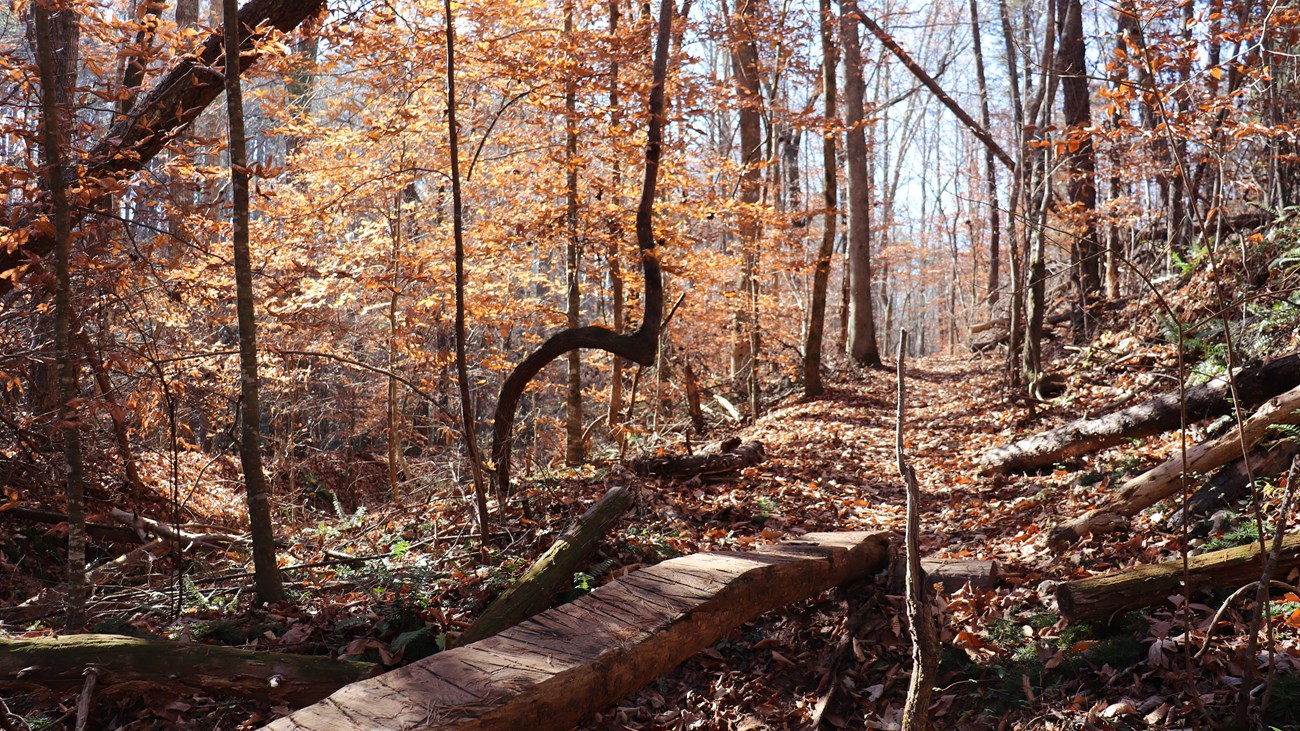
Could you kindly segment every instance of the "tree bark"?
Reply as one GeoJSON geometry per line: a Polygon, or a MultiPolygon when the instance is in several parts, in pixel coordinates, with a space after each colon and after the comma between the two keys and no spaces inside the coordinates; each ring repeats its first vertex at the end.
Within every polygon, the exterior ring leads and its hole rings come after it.
{"type": "Polygon", "coordinates": [[[547,608],[558,592],[571,587],[575,574],[610,528],[630,507],[633,498],[626,488],[617,487],[610,490],[559,536],[554,544],[536,560],[514,585],[499,596],[451,645],[457,648],[494,635],[527,619],[547,608]]]}
{"type": "MultiPolygon", "coordinates": [[[[1033,248],[1028,273],[1027,331],[1024,339],[1023,372],[1032,394],[1043,374],[1041,345],[1046,301],[1046,251],[1047,219],[1052,197],[1052,145],[1046,144],[1039,149],[1029,170],[1027,180],[1031,198],[1036,200],[1030,230],[1033,248]]],[[[1053,104],[1058,82],[1058,70],[1055,61],[1056,2],[1048,5],[1040,67],[1040,83],[1026,116],[1036,124],[1034,136],[1039,143],[1051,142],[1046,131],[1051,125],[1053,104]]],[[[1030,157],[1027,142],[1021,151],[1022,159],[1030,157]]],[[[1027,256],[1031,242],[1027,237],[1025,243],[1027,256]]]]}
{"type": "MultiPolygon", "coordinates": [[[[566,186],[566,326],[571,329],[580,327],[580,250],[578,238],[578,171],[577,167],[578,121],[576,108],[577,78],[573,0],[564,0],[564,30],[570,61],[576,65],[566,75],[564,90],[566,136],[565,150],[566,186]]],[[[584,426],[581,367],[581,350],[575,349],[567,353],[566,392],[566,438],[565,463],[571,466],[581,465],[585,457],[583,440],[584,426]]]]}
{"type": "Polygon", "coordinates": [[[752,553],[700,554],[666,561],[601,587],[574,602],[546,612],[490,638],[432,656],[385,675],[348,686],[323,701],[270,724],[267,731],[298,729],[528,729],[532,731],[563,731],[646,684],[759,614],[881,570],[887,562],[888,540],[884,534],[848,533],[814,533],[752,553]]]}
{"type": "MultiPolygon", "coordinates": [[[[1011,189],[1008,198],[1008,233],[1010,273],[1012,290],[1009,312],[1009,335],[1005,372],[1008,384],[1014,388],[1021,384],[1022,376],[1018,359],[1022,347],[1025,315],[1025,273],[1024,248],[1021,242],[1028,239],[1022,235],[1025,227],[1020,221],[1026,208],[1024,202],[1025,165],[1019,163],[1013,172],[1011,189]]],[[[1012,119],[1017,151],[1022,163],[1026,152],[1025,140],[1026,136],[1018,57],[1007,0],[997,0],[1005,51],[1012,109],[1012,119]]]]}
{"type": "Polygon", "coordinates": [[[254,651],[220,646],[135,638],[102,634],[22,639],[0,639],[0,688],[20,688],[36,685],[65,691],[82,687],[85,669],[97,667],[103,692],[126,691],[155,691],[228,695],[289,704],[298,707],[317,702],[343,686],[375,675],[381,668],[376,664],[333,660],[325,657],[254,651]]]}
{"type": "MultiPolygon", "coordinates": [[[[1118,444],[1127,438],[1140,438],[1180,428],[1182,404],[1185,400],[1188,423],[1232,412],[1230,383],[1222,377],[1205,384],[1187,389],[1182,400],[1176,391],[1101,417],[1079,420],[1053,430],[988,451],[981,459],[981,471],[985,473],[1018,471],[1039,468],[1118,444]]],[[[1300,354],[1293,354],[1267,363],[1242,369],[1235,374],[1242,406],[1254,406],[1300,384],[1300,354]]]]}
{"type": "Polygon", "coordinates": [[[1071,523],[1057,528],[1049,539],[1057,546],[1066,545],[1092,533],[1106,532],[1122,526],[1125,519],[1177,492],[1181,486],[1180,477],[1186,474],[1189,479],[1192,473],[1205,473],[1244,456],[1243,449],[1247,450],[1266,436],[1272,425],[1300,423],[1300,387],[1296,387],[1272,399],[1254,413],[1242,424],[1222,436],[1188,449],[1185,456],[1178,454],[1159,466],[1126,482],[1105,504],[1085,514],[1071,523]]]}
{"type": "MultiPolygon", "coordinates": [[[[487,487],[484,479],[477,439],[466,355],[465,256],[463,210],[459,157],[459,130],[457,124],[456,68],[455,61],[455,27],[451,0],[444,0],[446,56],[446,82],[447,114],[453,207],[453,226],[455,273],[455,355],[461,422],[461,434],[472,475],[481,542],[486,549],[489,537],[488,528],[487,487]]],[[[502,499],[500,508],[505,508],[502,499]]]]}
{"type": "Polygon", "coordinates": [[[849,321],[847,344],[848,353],[858,365],[879,367],[881,362],[874,322],[871,255],[871,192],[865,132],[864,105],[865,87],[861,49],[856,21],[859,16],[855,0],[841,0],[841,35],[845,73],[847,200],[848,217],[849,321]]]}
{"type": "MultiPolygon", "coordinates": [[[[997,183],[996,153],[985,144],[985,190],[989,212],[989,266],[987,284],[987,302],[992,316],[999,300],[1000,234],[1000,218],[997,183]]],[[[980,99],[980,125],[986,131],[991,129],[988,88],[982,46],[982,34],[979,17],[978,0],[969,1],[977,85],[980,99]]]]}
{"type": "MultiPolygon", "coordinates": [[[[1062,583],[1057,586],[1056,595],[1062,614],[1071,622],[1111,622],[1124,612],[1161,603],[1174,593],[1190,600],[1190,593],[1213,589],[1234,588],[1259,580],[1261,563],[1259,543],[1255,541],[1248,545],[1188,557],[1188,573],[1191,581],[1190,588],[1184,585],[1185,576],[1182,559],[1151,565],[1139,566],[1110,574],[1062,583]]],[[[1276,568],[1284,577],[1291,569],[1300,568],[1300,534],[1283,538],[1276,568]]]]}
{"type": "MultiPolygon", "coordinates": [[[[738,191],[740,204],[738,237],[741,249],[741,271],[738,286],[740,295],[734,321],[735,328],[732,361],[732,376],[738,388],[743,391],[751,402],[756,400],[758,351],[756,334],[759,326],[757,307],[757,263],[761,232],[760,219],[757,209],[763,189],[762,177],[764,160],[762,120],[763,100],[759,75],[759,55],[755,35],[760,19],[762,0],[738,0],[738,6],[731,21],[730,33],[732,74],[738,97],[741,178],[738,191]]],[[[752,408],[751,416],[756,419],[758,415],[752,408]]]]}
{"type": "Polygon", "coordinates": [[[905,365],[907,350],[907,329],[900,330],[897,357],[897,403],[896,448],[897,466],[906,490],[905,556],[906,560],[906,597],[905,604],[912,644],[912,670],[901,724],[903,731],[924,731],[928,724],[930,700],[939,659],[938,637],[931,613],[920,553],[920,490],[914,469],[907,461],[904,442],[906,408],[905,365]]]}
{"type": "Polygon", "coordinates": [[[240,401],[241,405],[240,456],[244,476],[252,539],[257,601],[263,605],[283,599],[283,588],[276,558],[274,532],[270,507],[270,492],[263,467],[261,451],[261,422],[256,325],[249,238],[249,192],[239,55],[240,23],[236,0],[223,0],[223,19],[227,53],[223,64],[229,125],[229,148],[232,197],[232,232],[233,260],[235,271],[240,361],[240,401]]]}
{"type": "Polygon", "coordinates": [[[45,184],[51,200],[56,258],[56,278],[54,335],[59,388],[58,429],[62,442],[65,471],[66,508],[68,515],[67,571],[68,601],[65,627],[70,632],[79,632],[85,621],[85,505],[78,409],[76,403],[78,392],[78,368],[74,359],[72,325],[74,319],[70,267],[72,235],[72,220],[64,175],[64,155],[66,139],[63,129],[63,117],[73,94],[67,74],[75,81],[76,67],[75,47],[52,48],[55,41],[75,44],[77,19],[71,7],[50,13],[51,0],[37,0],[32,7],[36,53],[42,92],[41,126],[45,184]]]}
{"type": "Polygon", "coordinates": [[[513,427],[519,398],[528,384],[543,367],[571,350],[579,348],[596,348],[646,366],[654,364],[663,315],[663,295],[662,274],[653,233],[653,211],[661,151],[664,121],[664,80],[666,75],[673,11],[671,0],[664,0],[661,7],[649,107],[650,118],[645,155],[645,176],[636,218],[636,235],[645,282],[643,323],[632,334],[620,334],[603,327],[591,326],[567,329],[553,335],[536,351],[515,367],[502,386],[495,413],[492,456],[495,462],[495,476],[498,494],[510,495],[510,455],[513,438],[513,427]]]}
{"type": "MultiPolygon", "coordinates": [[[[624,287],[620,244],[623,234],[622,226],[618,222],[617,212],[621,211],[622,202],[620,192],[623,182],[622,160],[616,155],[612,162],[612,178],[610,188],[611,202],[614,212],[609,218],[610,242],[607,253],[609,272],[613,332],[623,332],[625,325],[624,287]]],[[[624,360],[616,354],[611,359],[611,370],[607,424],[611,435],[621,450],[624,443],[623,430],[623,382],[624,360]]],[[[616,54],[611,53],[611,61],[609,81],[609,94],[611,134],[618,134],[622,123],[622,113],[620,87],[620,63],[616,54]]],[[[612,46],[619,42],[620,0],[608,0],[609,26],[610,41],[612,46]]]]}
{"type": "MultiPolygon", "coordinates": [[[[1096,162],[1091,126],[1092,125],[1081,0],[1058,0],[1059,45],[1057,61],[1058,73],[1061,79],[1063,120],[1066,126],[1068,193],[1080,231],[1071,241],[1071,260],[1081,313],[1085,313],[1088,302],[1101,293],[1101,253],[1096,240],[1095,220],[1097,199],[1095,178],[1096,162]]],[[[1076,333],[1081,336],[1085,330],[1086,322],[1085,327],[1077,328],[1076,333]]]]}
{"type": "Polygon", "coordinates": [[[834,127],[838,121],[837,66],[838,55],[835,40],[835,19],[830,0],[819,0],[819,27],[822,50],[823,127],[822,134],[823,174],[823,199],[824,207],[822,236],[814,266],[810,313],[803,357],[804,396],[809,398],[821,395],[824,391],[821,373],[822,348],[824,336],[830,268],[833,257],[838,213],[836,131],[834,127]]]}
{"type": "Polygon", "coordinates": [[[1264,480],[1273,478],[1285,471],[1296,455],[1300,453],[1300,441],[1287,438],[1267,447],[1261,446],[1253,449],[1246,459],[1236,461],[1223,467],[1190,497],[1186,504],[1170,515],[1165,522],[1166,531],[1175,532],[1181,530],[1184,514],[1188,515],[1189,520],[1196,520],[1251,497],[1251,480],[1264,480]]]}

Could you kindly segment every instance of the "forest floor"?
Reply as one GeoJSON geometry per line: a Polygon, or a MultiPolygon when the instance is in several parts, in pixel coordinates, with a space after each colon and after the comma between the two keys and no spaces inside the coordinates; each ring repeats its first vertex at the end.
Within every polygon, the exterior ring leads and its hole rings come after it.
{"type": "MultiPolygon", "coordinates": [[[[826,396],[808,402],[789,396],[737,436],[764,442],[767,461],[720,482],[646,480],[616,467],[558,472],[533,478],[528,495],[541,512],[494,527],[497,549],[483,561],[468,527],[468,500],[413,479],[399,502],[382,499],[379,467],[342,478],[315,464],[283,502],[289,564],[326,563],[289,572],[291,602],[263,611],[247,610],[241,557],[196,556],[188,579],[172,589],[102,588],[96,596],[96,629],[278,650],[339,654],[397,663],[435,652],[443,636],[461,628],[586,506],[614,484],[632,488],[636,505],[605,540],[591,569],[576,577],[574,595],[649,563],[699,551],[748,548],[817,530],[902,530],[905,498],[895,458],[895,374],[882,370],[836,374],[826,396]],[[338,560],[344,553],[367,558],[360,567],[338,560]]],[[[907,366],[906,448],[922,487],[923,554],[928,557],[996,560],[1002,575],[1001,586],[985,592],[964,588],[934,599],[944,651],[932,713],[937,728],[1205,728],[1232,712],[1242,675],[1240,659],[1248,613],[1230,607],[1206,655],[1193,661],[1218,600],[1190,604],[1192,632],[1170,603],[1131,614],[1109,628],[1067,625],[1053,602],[1054,582],[1178,556],[1179,536],[1159,531],[1159,514],[1138,516],[1133,533],[1086,541],[1061,554],[1048,551],[1044,539],[1052,525],[1082,512],[1124,474],[1162,460],[1176,441],[1174,435],[1132,443],[1030,476],[981,477],[974,460],[989,447],[1131,400],[1151,385],[1147,367],[1109,368],[1106,353],[1136,350],[1118,334],[1071,358],[1067,395],[1030,413],[1000,386],[1000,361],[976,356],[916,359],[907,366]]],[[[822,728],[895,728],[906,694],[910,652],[901,598],[887,589],[864,583],[759,617],[590,722],[591,729],[805,729],[818,717],[822,728]]],[[[137,697],[103,701],[99,714],[105,728],[250,728],[287,709],[193,697],[166,702],[137,697]]],[[[1279,728],[1300,728],[1300,638],[1292,625],[1300,597],[1273,606],[1277,656],[1268,723],[1279,728]]],[[[232,463],[203,466],[217,490],[189,497],[191,519],[239,526],[241,501],[232,463]]],[[[30,557],[22,570],[8,566],[13,583],[0,602],[9,606],[55,582],[32,574],[30,557]]],[[[14,709],[51,719],[65,714],[75,699],[25,696],[9,700],[14,709]]],[[[41,537],[2,523],[10,542],[41,537]]],[[[1162,365],[1170,352],[1153,343],[1148,365],[1162,365]]],[[[38,621],[25,626],[28,635],[52,632],[38,621]]],[[[57,536],[45,550],[56,560],[57,536]]]]}

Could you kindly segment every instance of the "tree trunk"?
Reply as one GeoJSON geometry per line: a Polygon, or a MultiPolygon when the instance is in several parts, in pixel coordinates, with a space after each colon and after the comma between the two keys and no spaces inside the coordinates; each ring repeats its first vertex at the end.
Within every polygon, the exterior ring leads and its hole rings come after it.
{"type": "MultiPolygon", "coordinates": [[[[576,109],[576,89],[578,69],[574,67],[566,76],[564,93],[566,136],[565,150],[566,186],[566,326],[572,330],[580,326],[580,251],[578,239],[578,172],[577,168],[578,120],[576,109]]],[[[581,350],[575,349],[567,353],[566,390],[566,437],[565,462],[572,467],[581,464],[585,458],[583,441],[584,425],[581,368],[581,350]]],[[[573,0],[564,0],[564,30],[570,61],[576,62],[573,0]]]]}
{"type": "MultiPolygon", "coordinates": [[[[1224,376],[1208,383],[1186,389],[1182,399],[1178,393],[1170,393],[1100,417],[1079,420],[1053,430],[991,450],[981,457],[981,471],[985,473],[1018,471],[1039,468],[1118,444],[1129,438],[1140,438],[1180,428],[1182,404],[1186,403],[1187,423],[1232,412],[1230,383],[1224,376]]],[[[1243,407],[1250,407],[1300,385],[1300,354],[1293,354],[1264,364],[1242,369],[1234,375],[1243,407]]]]}
{"type": "MultiPolygon", "coordinates": [[[[488,542],[488,527],[487,486],[484,479],[478,446],[466,355],[465,257],[463,210],[458,143],[455,49],[455,27],[451,0],[444,0],[446,48],[446,87],[449,157],[452,189],[455,274],[455,355],[461,422],[461,435],[471,469],[479,526],[480,538],[485,550],[488,542]]],[[[499,508],[505,508],[503,499],[499,508]]]]}
{"type": "Polygon", "coordinates": [[[240,361],[240,401],[241,405],[240,456],[244,475],[252,539],[257,601],[263,605],[283,599],[283,589],[275,552],[275,541],[270,506],[270,493],[262,464],[257,341],[249,241],[249,193],[239,56],[240,20],[237,9],[237,0],[223,0],[223,19],[227,53],[223,67],[229,125],[229,148],[232,197],[232,232],[233,260],[235,271],[240,361]]]}
{"type": "Polygon", "coordinates": [[[1100,253],[1096,238],[1095,221],[1097,199],[1095,179],[1096,162],[1091,127],[1092,123],[1087,71],[1081,0],[1058,0],[1059,45],[1057,68],[1061,80],[1063,120],[1066,126],[1065,139],[1067,145],[1068,195],[1078,221],[1077,232],[1071,241],[1071,261],[1080,310],[1085,318],[1075,335],[1080,338],[1086,331],[1086,308],[1090,300],[1101,294],[1100,253]]]}
{"type": "MultiPolygon", "coordinates": [[[[620,192],[623,180],[623,174],[620,156],[616,155],[612,162],[612,178],[610,187],[611,203],[614,212],[609,217],[610,244],[607,251],[611,294],[612,323],[614,332],[623,332],[625,325],[624,285],[620,251],[623,231],[617,217],[622,205],[620,192]]],[[[609,401],[607,413],[607,424],[612,437],[621,449],[624,442],[622,425],[623,417],[623,379],[624,361],[619,355],[612,355],[611,362],[609,401]]],[[[622,121],[622,111],[619,86],[620,64],[616,54],[611,54],[609,93],[611,133],[618,134],[622,121]]],[[[608,0],[610,45],[618,45],[619,39],[620,0],[608,0]]]]}
{"type": "Polygon", "coordinates": [[[731,23],[730,34],[732,75],[738,98],[740,161],[742,172],[738,191],[740,204],[738,237],[741,249],[741,271],[738,286],[740,296],[734,320],[734,339],[732,359],[732,376],[737,388],[745,393],[750,401],[756,400],[757,358],[756,336],[758,325],[756,303],[758,283],[757,263],[761,232],[759,215],[757,209],[763,189],[762,177],[764,160],[762,120],[763,102],[759,74],[759,56],[755,34],[761,17],[763,0],[738,0],[738,6],[731,23]]]}
{"type": "Polygon", "coordinates": [[[1178,454],[1159,466],[1126,482],[1105,504],[1086,513],[1071,523],[1057,528],[1052,534],[1050,542],[1059,546],[1071,543],[1087,535],[1116,529],[1123,525],[1125,519],[1177,492],[1183,483],[1179,478],[1185,475],[1190,479],[1192,473],[1206,473],[1234,460],[1243,458],[1250,448],[1264,437],[1272,425],[1300,423],[1300,387],[1296,387],[1272,399],[1253,414],[1240,426],[1217,438],[1188,449],[1186,455],[1178,454]]]}
{"type": "Polygon", "coordinates": [[[905,557],[906,563],[906,594],[905,605],[912,645],[912,670],[901,724],[903,731],[925,731],[928,724],[930,700],[939,660],[939,647],[937,633],[931,613],[927,587],[923,584],[924,574],[920,552],[920,490],[914,469],[907,461],[904,444],[906,407],[905,366],[907,351],[907,329],[901,329],[899,336],[897,359],[897,403],[896,448],[897,466],[906,489],[905,557]]]}
{"type": "MultiPolygon", "coordinates": [[[[1052,146],[1048,143],[1040,149],[1029,172],[1028,189],[1036,200],[1030,232],[1033,238],[1033,251],[1028,273],[1028,326],[1024,344],[1023,367],[1026,380],[1032,392],[1043,373],[1041,350],[1042,331],[1046,294],[1046,238],[1047,217],[1052,195],[1052,146]]],[[[1034,99],[1026,115],[1028,119],[1036,120],[1035,138],[1041,143],[1050,141],[1045,132],[1050,126],[1058,76],[1055,62],[1055,3],[1049,3],[1041,59],[1041,80],[1034,99]]],[[[1028,157],[1028,151],[1022,148],[1022,157],[1028,157]]],[[[1026,240],[1026,250],[1031,242],[1026,240]]]]}
{"type": "Polygon", "coordinates": [[[575,348],[597,348],[647,366],[654,364],[663,317],[663,294],[662,275],[653,234],[653,212],[664,126],[664,84],[667,68],[673,9],[671,0],[664,0],[661,7],[649,108],[649,121],[645,157],[645,176],[636,218],[636,235],[645,281],[643,320],[638,330],[630,334],[619,334],[598,325],[566,329],[553,335],[536,351],[516,366],[503,383],[495,412],[492,454],[495,462],[495,475],[498,494],[510,495],[510,455],[513,438],[513,427],[519,398],[528,384],[544,366],[575,348]]]}
{"type": "Polygon", "coordinates": [[[836,137],[833,126],[837,118],[837,54],[835,42],[835,20],[830,0],[819,0],[820,20],[819,25],[822,49],[822,84],[824,111],[822,136],[823,172],[823,231],[815,262],[809,319],[803,357],[804,397],[815,397],[824,392],[821,373],[821,363],[827,304],[827,293],[836,233],[837,205],[837,178],[836,137]]]}
{"type": "Polygon", "coordinates": [[[575,574],[611,527],[631,506],[632,496],[625,488],[617,487],[610,490],[559,536],[554,544],[543,553],[511,588],[502,593],[450,646],[463,646],[494,635],[527,619],[547,608],[557,593],[571,587],[575,574]]]}
{"type": "Polygon", "coordinates": [[[1023,234],[1025,227],[1021,220],[1024,212],[1025,150],[1025,124],[1019,77],[1019,64],[1007,0],[998,0],[999,13],[1006,57],[1013,116],[1012,121],[1016,136],[1016,147],[1020,162],[1013,172],[1012,186],[1008,198],[1008,232],[1010,273],[1012,289],[1012,299],[1009,310],[1009,335],[1005,372],[1008,384],[1014,388],[1021,384],[1021,369],[1018,360],[1022,348],[1025,313],[1024,247],[1020,243],[1028,240],[1023,234]]]}
{"type": "Polygon", "coordinates": [[[46,188],[49,192],[53,216],[56,260],[56,280],[54,333],[59,392],[58,429],[62,442],[65,470],[68,523],[67,566],[68,601],[65,626],[68,632],[80,632],[85,622],[85,505],[79,424],[77,364],[74,359],[72,325],[74,319],[70,267],[72,235],[72,219],[64,175],[64,155],[66,140],[63,129],[63,116],[70,107],[76,71],[76,43],[79,36],[77,16],[70,8],[51,14],[46,0],[36,0],[32,7],[36,52],[42,92],[41,137],[46,188]],[[58,40],[65,44],[56,50],[53,46],[58,40]]]}
{"type": "Polygon", "coordinates": [[[134,42],[134,49],[127,58],[122,76],[122,92],[117,105],[118,115],[125,115],[129,113],[146,73],[148,60],[145,50],[151,46],[156,32],[161,12],[165,8],[165,4],[159,0],[143,0],[137,7],[137,18],[133,16],[132,21],[137,21],[139,25],[134,42]]]}
{"type": "Polygon", "coordinates": [[[862,56],[859,38],[856,0],[841,0],[841,34],[844,58],[845,75],[847,196],[848,221],[849,305],[848,353],[858,365],[878,367],[881,363],[874,323],[871,256],[871,192],[865,133],[864,105],[865,87],[862,56]]]}
{"type": "MultiPolygon", "coordinates": [[[[985,144],[985,189],[989,211],[989,261],[987,299],[991,317],[995,312],[999,297],[1000,235],[1000,223],[997,182],[996,154],[985,144]]],[[[969,1],[977,84],[980,101],[980,123],[983,129],[990,130],[989,96],[982,47],[982,34],[980,26],[978,0],[969,1]]]]}
{"type": "Polygon", "coordinates": [[[1201,487],[1190,498],[1185,504],[1167,518],[1165,523],[1166,530],[1174,534],[1181,530],[1185,512],[1190,520],[1196,520],[1251,497],[1252,480],[1266,480],[1274,478],[1286,470],[1296,455],[1300,453],[1300,441],[1288,437],[1270,446],[1260,446],[1252,450],[1246,459],[1236,461],[1221,468],[1201,487]]]}
{"type": "Polygon", "coordinates": [[[109,693],[115,688],[130,691],[162,691],[170,693],[220,694],[288,704],[297,708],[318,701],[343,686],[375,675],[381,668],[376,664],[333,660],[326,657],[255,651],[221,646],[137,638],[103,634],[19,639],[0,639],[0,687],[21,688],[36,685],[66,691],[82,687],[85,669],[93,667],[100,672],[100,684],[109,693]]]}
{"type": "Polygon", "coordinates": [[[346,687],[323,701],[270,724],[267,731],[298,729],[527,729],[531,731],[567,731],[594,713],[635,691],[759,614],[868,575],[887,565],[888,541],[884,534],[848,533],[814,533],[752,553],[699,554],[670,560],[638,571],[492,637],[426,658],[396,671],[346,687]]]}
{"type": "MultiPolygon", "coordinates": [[[[1062,614],[1071,622],[1112,622],[1126,611],[1163,603],[1172,595],[1180,595],[1185,601],[1191,598],[1189,593],[1213,589],[1236,588],[1259,580],[1262,564],[1258,541],[1253,541],[1248,545],[1188,557],[1188,574],[1191,580],[1190,588],[1184,585],[1185,575],[1182,559],[1178,559],[1158,564],[1140,566],[1110,574],[1062,583],[1057,586],[1056,595],[1062,614]]],[[[1275,571],[1283,576],[1300,566],[1300,534],[1284,537],[1275,571]]]]}

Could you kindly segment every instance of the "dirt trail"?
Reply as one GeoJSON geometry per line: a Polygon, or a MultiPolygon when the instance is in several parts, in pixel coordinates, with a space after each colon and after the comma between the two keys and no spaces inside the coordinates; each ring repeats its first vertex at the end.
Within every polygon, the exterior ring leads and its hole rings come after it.
{"type": "MultiPolygon", "coordinates": [[[[896,377],[887,371],[868,371],[820,399],[774,409],[745,433],[766,444],[769,460],[751,479],[755,491],[771,490],[773,495],[798,496],[795,501],[802,514],[796,524],[809,529],[901,529],[904,510],[904,495],[895,459],[896,377]]],[[[1003,485],[978,475],[974,460],[981,451],[1002,438],[998,433],[1009,418],[996,383],[995,362],[933,357],[914,361],[907,367],[906,449],[919,477],[924,496],[923,520],[928,552],[968,551],[992,559],[994,553],[1020,555],[1020,549],[1000,543],[1012,538],[1028,524],[1032,503],[1018,493],[1031,485],[1003,485]]]]}

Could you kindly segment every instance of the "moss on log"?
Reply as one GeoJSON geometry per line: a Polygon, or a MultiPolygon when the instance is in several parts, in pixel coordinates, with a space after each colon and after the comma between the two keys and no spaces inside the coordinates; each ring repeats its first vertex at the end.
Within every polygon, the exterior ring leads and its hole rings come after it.
{"type": "Polygon", "coordinates": [[[313,703],[348,684],[375,675],[381,667],[370,663],[339,661],[325,657],[254,651],[228,647],[100,634],[0,640],[0,689],[35,685],[68,690],[82,687],[85,669],[92,666],[99,670],[98,684],[104,693],[116,690],[188,692],[232,695],[285,703],[297,707],[313,703]]]}

